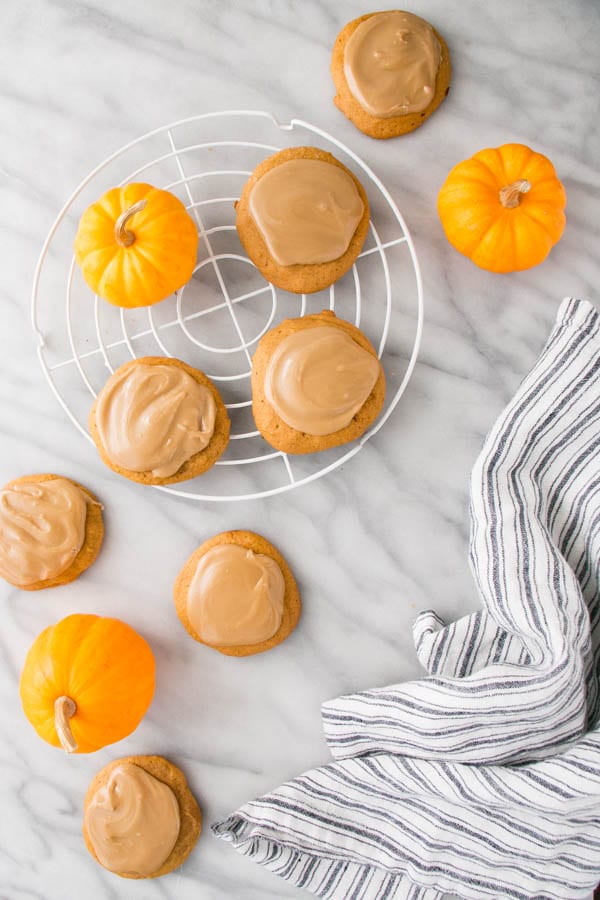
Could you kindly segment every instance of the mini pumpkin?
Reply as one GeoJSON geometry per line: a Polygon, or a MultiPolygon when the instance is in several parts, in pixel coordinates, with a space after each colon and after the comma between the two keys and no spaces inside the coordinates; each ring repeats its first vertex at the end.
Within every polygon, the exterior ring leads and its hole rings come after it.
{"type": "Polygon", "coordinates": [[[166,298],[190,280],[196,263],[198,236],[196,225],[179,199],[169,192],[144,183],[132,183],[109,191],[85,210],[80,221],[74,244],[75,257],[87,283],[93,291],[114,305],[127,308],[150,306],[166,298]]]}
{"type": "Polygon", "coordinates": [[[451,170],[438,196],[438,210],[446,236],[452,245],[483,269],[503,273],[531,268],[544,260],[562,235],[565,225],[566,193],[549,159],[521,144],[506,144],[497,148],[483,149],[471,158],[460,163],[451,170]]]}
{"type": "Polygon", "coordinates": [[[155,685],[155,660],[150,646],[132,627],[117,619],[88,614],[74,614],[45,629],[36,639],[28,652],[20,680],[20,695],[25,715],[42,738],[54,746],[61,746],[69,753],[92,752],[127,736],[136,728],[151,703],[155,685]]]}

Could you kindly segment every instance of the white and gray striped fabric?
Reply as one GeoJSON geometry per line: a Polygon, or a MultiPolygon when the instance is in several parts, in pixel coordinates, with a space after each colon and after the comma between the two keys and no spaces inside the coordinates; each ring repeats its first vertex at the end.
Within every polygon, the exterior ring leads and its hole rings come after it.
{"type": "Polygon", "coordinates": [[[554,328],[539,360],[487,438],[471,477],[471,563],[484,609],[447,627],[432,611],[420,614],[413,629],[419,657],[431,675],[421,680],[346,696],[323,705],[324,728],[335,762],[309,772],[245,806],[213,828],[215,834],[272,871],[321,897],[339,900],[435,899],[449,893],[470,900],[511,897],[520,900],[572,900],[589,897],[600,876],[600,741],[598,671],[600,635],[600,314],[587,302],[569,298],[562,302],[554,328]]]}

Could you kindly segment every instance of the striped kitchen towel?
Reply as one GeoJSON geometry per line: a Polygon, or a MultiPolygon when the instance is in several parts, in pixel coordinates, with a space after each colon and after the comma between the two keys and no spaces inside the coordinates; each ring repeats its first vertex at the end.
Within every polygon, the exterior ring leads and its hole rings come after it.
{"type": "Polygon", "coordinates": [[[511,897],[520,900],[575,900],[589,897],[600,878],[600,739],[598,673],[600,634],[600,314],[587,302],[569,298],[561,305],[555,326],[539,360],[490,433],[473,470],[471,484],[471,564],[482,602],[482,610],[446,627],[433,611],[419,615],[414,630],[418,655],[430,674],[421,680],[353,694],[324,704],[323,725],[335,762],[309,772],[245,806],[213,828],[215,834],[272,871],[323,898],[358,900],[434,899],[450,894],[470,900],[511,897]]]}

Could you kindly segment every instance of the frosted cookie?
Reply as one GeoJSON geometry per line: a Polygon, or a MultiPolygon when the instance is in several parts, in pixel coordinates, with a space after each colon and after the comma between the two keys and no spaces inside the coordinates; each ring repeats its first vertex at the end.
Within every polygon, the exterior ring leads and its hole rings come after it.
{"type": "Polygon", "coordinates": [[[179,574],[174,587],[174,601],[179,618],[190,635],[196,640],[213,648],[226,655],[247,656],[268,650],[284,641],[297,625],[301,610],[301,602],[297,584],[284,558],[264,537],[251,532],[238,530],[221,533],[204,542],[190,557],[179,574]]]}
{"type": "Polygon", "coordinates": [[[89,852],[100,865],[121,877],[138,879],[159,877],[182,865],[196,843],[201,829],[201,812],[181,770],[162,756],[129,756],[113,761],[100,770],[91,782],[84,801],[83,836],[89,852]]]}
{"type": "Polygon", "coordinates": [[[10,482],[0,490],[0,577],[22,590],[38,590],[72,582],[94,562],[100,550],[104,534],[102,506],[91,491],[74,481],[54,474],[40,474],[21,477],[10,482]]]}
{"type": "Polygon", "coordinates": [[[180,360],[163,357],[145,357],[128,362],[115,371],[97,397],[90,412],[89,423],[91,435],[105,464],[114,471],[133,481],[153,485],[166,485],[193,478],[207,471],[225,450],[229,439],[230,423],[226,408],[219,393],[208,377],[180,360]]]}
{"type": "Polygon", "coordinates": [[[359,130],[372,137],[382,139],[398,136],[415,130],[435,111],[448,94],[451,75],[450,55],[446,42],[428,22],[413,14],[396,9],[363,15],[347,24],[337,36],[332,52],[331,73],[337,93],[333,102],[359,130]]]}
{"type": "Polygon", "coordinates": [[[277,449],[294,454],[312,453],[341,445],[360,437],[373,422],[381,410],[385,397],[385,376],[375,350],[364,334],[357,328],[328,310],[318,314],[283,321],[264,335],[258,344],[252,362],[252,409],[257,428],[267,442],[277,449]]]}
{"type": "Polygon", "coordinates": [[[328,287],[348,271],[361,251],[369,226],[369,203],[364,189],[356,177],[331,154],[313,147],[298,147],[283,150],[261,162],[245,185],[236,208],[236,226],[241,241],[249,257],[266,279],[275,286],[296,293],[312,293],[328,287]]]}

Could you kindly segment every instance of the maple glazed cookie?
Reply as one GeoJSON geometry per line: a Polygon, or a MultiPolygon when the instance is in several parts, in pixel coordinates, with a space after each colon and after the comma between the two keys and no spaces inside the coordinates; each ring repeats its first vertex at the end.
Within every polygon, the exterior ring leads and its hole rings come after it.
{"type": "Polygon", "coordinates": [[[364,188],[356,177],[331,154],[313,147],[298,147],[281,150],[258,165],[245,185],[236,208],[236,226],[241,241],[249,257],[266,279],[275,286],[294,293],[312,293],[328,287],[340,278],[350,269],[361,250],[369,227],[369,204],[364,188]]]}
{"type": "Polygon", "coordinates": [[[219,534],[204,542],[190,557],[179,574],[174,587],[174,601],[179,618],[190,635],[196,640],[224,654],[238,657],[256,654],[271,649],[286,639],[296,626],[301,613],[301,600],[296,582],[285,560],[276,548],[262,536],[249,531],[237,530],[219,534]]]}
{"type": "Polygon", "coordinates": [[[196,843],[201,830],[201,812],[181,770],[163,757],[147,755],[127,757],[113,761],[100,770],[91,782],[84,801],[83,836],[89,852],[100,865],[121,877],[137,879],[158,877],[174,870],[184,862],[196,843]]]}
{"type": "Polygon", "coordinates": [[[133,481],[153,485],[166,485],[196,477],[209,469],[225,450],[229,439],[230,423],[226,408],[218,391],[206,375],[177,359],[162,357],[145,357],[128,362],[115,371],[97,397],[90,412],[89,423],[91,435],[105,464],[114,471],[133,481]]]}
{"type": "Polygon", "coordinates": [[[451,75],[450,55],[446,42],[428,22],[413,14],[396,9],[363,15],[348,23],[337,36],[332,52],[331,73],[337,92],[333,102],[359,130],[372,137],[380,139],[392,138],[415,130],[435,111],[448,94],[451,75]]]}
{"type": "Polygon", "coordinates": [[[385,400],[385,378],[382,366],[371,343],[359,329],[327,310],[315,315],[285,320],[265,334],[258,344],[252,362],[252,409],[257,428],[267,442],[277,449],[291,454],[304,454],[332,448],[351,441],[362,435],[378,416],[385,400]]]}
{"type": "Polygon", "coordinates": [[[102,506],[91,491],[71,479],[52,474],[40,474],[20,477],[10,482],[0,490],[0,577],[23,590],[38,590],[72,582],[94,562],[100,550],[104,534],[102,506]]]}

